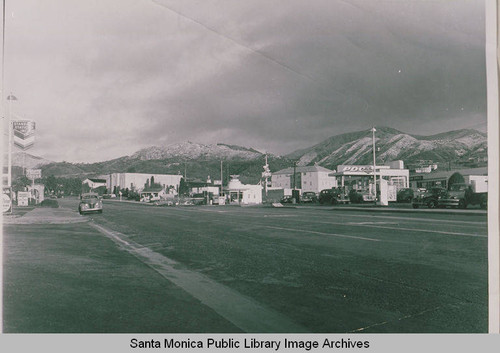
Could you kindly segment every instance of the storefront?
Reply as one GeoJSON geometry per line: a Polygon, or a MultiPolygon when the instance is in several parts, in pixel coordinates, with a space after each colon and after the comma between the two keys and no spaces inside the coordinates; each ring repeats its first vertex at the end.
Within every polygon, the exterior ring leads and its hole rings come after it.
{"type": "Polygon", "coordinates": [[[232,204],[241,204],[245,205],[254,204],[262,204],[262,185],[258,185],[242,184],[237,175],[232,175],[225,193],[228,197],[228,202],[232,204]]]}
{"type": "MultiPolygon", "coordinates": [[[[377,195],[380,200],[396,201],[397,194],[398,190],[409,187],[409,170],[404,168],[403,161],[397,161],[384,165],[376,165],[377,191],[377,195]]],[[[339,186],[344,187],[350,190],[354,190],[359,193],[366,196],[365,201],[369,201],[371,196],[373,200],[374,191],[373,187],[374,175],[374,169],[373,165],[339,165],[336,172],[329,174],[336,177],[339,186]]]]}

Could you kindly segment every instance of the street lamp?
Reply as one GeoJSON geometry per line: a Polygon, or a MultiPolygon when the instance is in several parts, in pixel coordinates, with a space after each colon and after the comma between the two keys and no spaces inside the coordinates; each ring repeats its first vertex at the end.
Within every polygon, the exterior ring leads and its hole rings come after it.
{"type": "Polygon", "coordinates": [[[12,186],[12,101],[17,101],[17,99],[12,93],[6,98],[9,102],[8,107],[9,105],[8,122],[8,187],[12,186]]]}
{"type": "Polygon", "coordinates": [[[373,167],[374,185],[374,189],[373,187],[374,193],[374,198],[376,204],[377,198],[376,200],[377,196],[376,175],[376,159],[375,140],[375,134],[376,130],[375,127],[372,127],[371,132],[372,130],[372,135],[373,155],[373,167]]]}

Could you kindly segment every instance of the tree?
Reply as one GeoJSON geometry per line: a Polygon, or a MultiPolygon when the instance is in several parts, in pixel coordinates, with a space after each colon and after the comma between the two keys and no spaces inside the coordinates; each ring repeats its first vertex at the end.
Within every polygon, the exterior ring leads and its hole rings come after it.
{"type": "Polygon", "coordinates": [[[180,179],[179,188],[179,195],[185,195],[189,193],[189,188],[184,178],[182,178],[180,179]]]}
{"type": "Polygon", "coordinates": [[[458,172],[452,174],[448,180],[448,190],[454,184],[461,184],[465,183],[465,180],[463,176],[458,172]]]}
{"type": "Polygon", "coordinates": [[[12,187],[14,192],[21,191],[25,191],[26,187],[29,185],[31,185],[31,181],[25,176],[23,175],[13,180],[12,187]]]}
{"type": "Polygon", "coordinates": [[[54,175],[50,175],[44,180],[43,184],[44,184],[47,191],[51,192],[55,192],[57,189],[58,182],[54,175]]]}

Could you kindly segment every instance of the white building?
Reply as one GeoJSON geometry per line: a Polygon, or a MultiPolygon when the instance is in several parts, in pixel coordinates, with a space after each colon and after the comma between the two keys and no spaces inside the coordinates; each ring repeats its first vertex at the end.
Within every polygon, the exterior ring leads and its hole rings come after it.
{"type": "Polygon", "coordinates": [[[143,190],[147,182],[151,183],[151,179],[153,178],[155,184],[160,184],[163,189],[167,189],[172,188],[178,191],[182,175],[153,174],[143,173],[112,173],[108,180],[108,189],[110,192],[114,192],[116,186],[117,190],[124,189],[134,190],[138,192],[143,190]]]}
{"type": "MultiPolygon", "coordinates": [[[[339,181],[339,186],[352,185],[352,181],[356,181],[359,183],[372,182],[373,178],[373,165],[339,165],[336,173],[332,173],[332,175],[336,176],[339,181]]],[[[395,185],[399,189],[409,187],[409,170],[403,168],[403,165],[399,164],[392,164],[387,165],[376,165],[376,173],[377,179],[381,178],[389,182],[390,185],[395,185]]]]}
{"type": "Polygon", "coordinates": [[[90,189],[93,190],[98,188],[99,187],[107,187],[107,181],[106,179],[88,178],[82,182],[82,185],[87,184],[90,189]]]}
{"type": "MultiPolygon", "coordinates": [[[[303,192],[312,191],[318,193],[322,190],[337,187],[337,180],[335,176],[329,176],[333,171],[320,166],[297,166],[295,169],[295,188],[299,189],[303,192]]],[[[271,174],[271,188],[289,189],[293,189],[294,177],[294,168],[290,167],[271,174]]]]}
{"type": "Polygon", "coordinates": [[[258,185],[242,184],[237,175],[232,175],[227,188],[227,193],[229,197],[229,203],[236,203],[245,205],[256,204],[262,204],[262,185],[258,185]]]}

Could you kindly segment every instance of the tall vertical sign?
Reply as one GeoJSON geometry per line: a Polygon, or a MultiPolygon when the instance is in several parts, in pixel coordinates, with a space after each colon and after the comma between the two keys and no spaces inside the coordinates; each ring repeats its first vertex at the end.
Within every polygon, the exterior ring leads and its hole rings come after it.
{"type": "Polygon", "coordinates": [[[33,146],[35,139],[35,122],[30,120],[17,120],[12,122],[13,131],[14,139],[14,145],[18,147],[23,150],[26,150],[33,146]]]}

